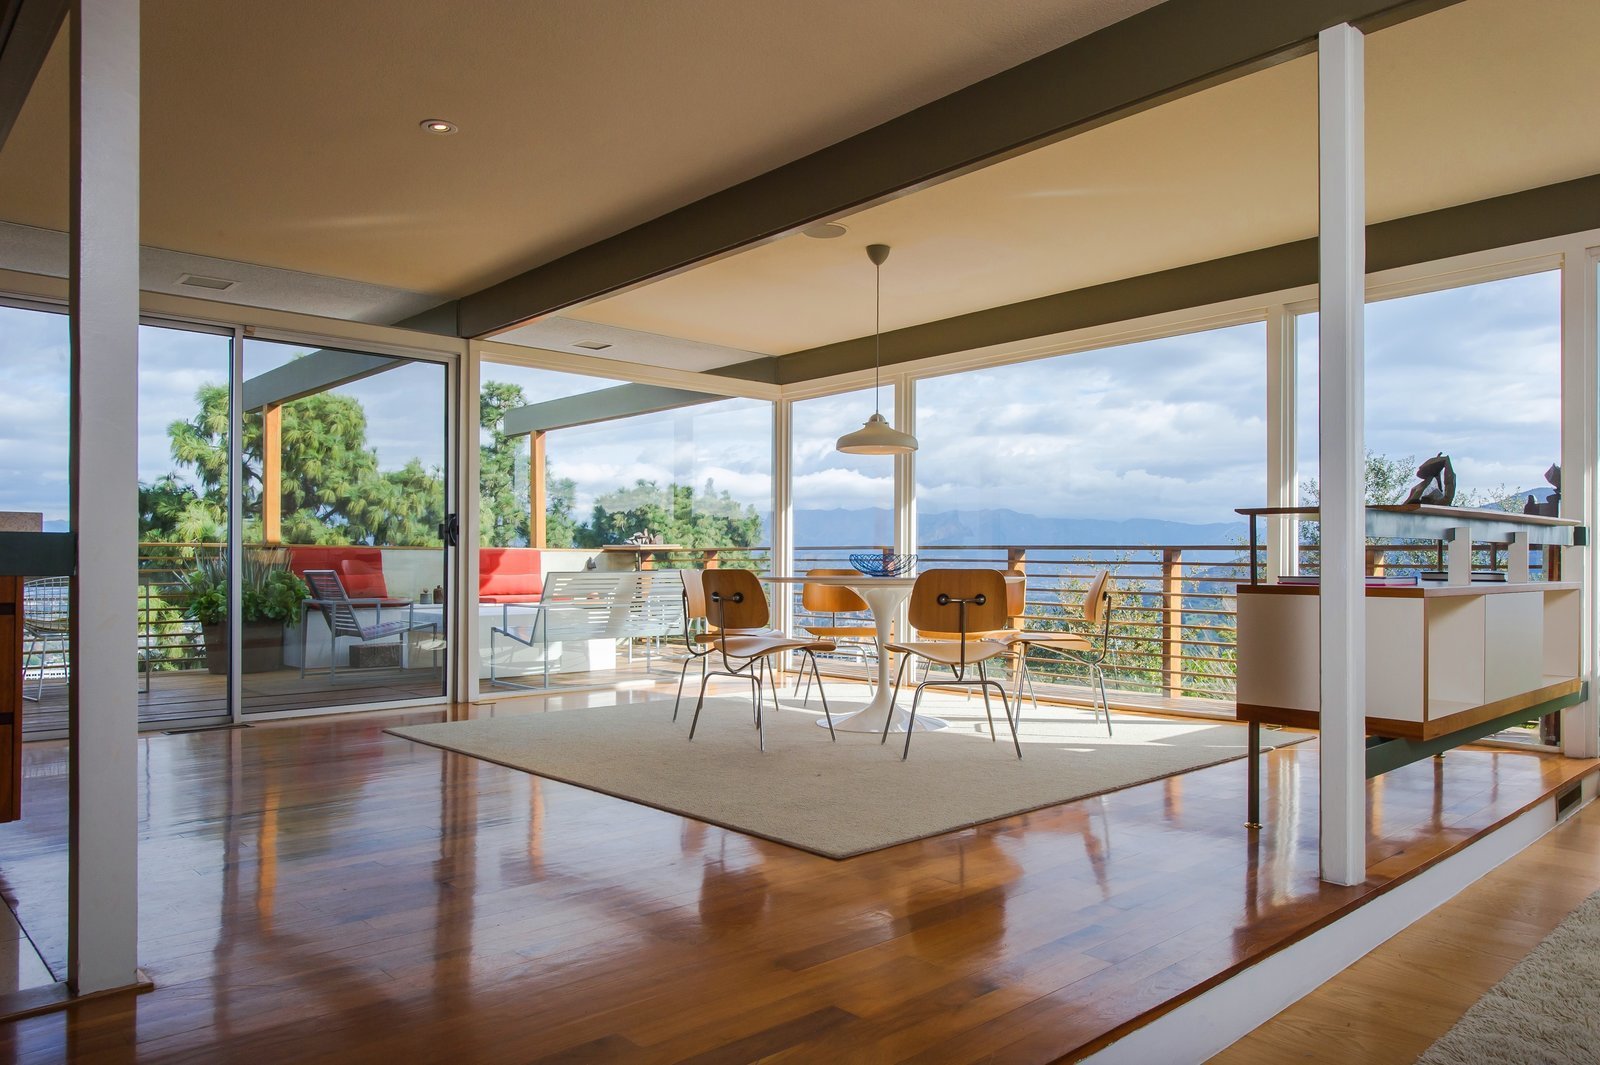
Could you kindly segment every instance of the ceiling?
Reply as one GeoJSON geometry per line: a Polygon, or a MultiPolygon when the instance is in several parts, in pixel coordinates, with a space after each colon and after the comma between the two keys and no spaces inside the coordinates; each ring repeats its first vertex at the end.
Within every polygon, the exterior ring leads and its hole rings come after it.
{"type": "MultiPolygon", "coordinates": [[[[755,5],[739,0],[680,0],[660,5],[611,0],[484,0],[452,5],[403,0],[162,0],[144,3],[142,220],[146,288],[172,291],[179,268],[242,280],[225,298],[370,321],[476,290],[794,159],[1150,6],[1155,0],[811,0],[755,5]],[[435,116],[458,123],[459,133],[423,134],[417,122],[435,116]],[[335,281],[351,284],[329,305],[335,281]]],[[[878,241],[895,247],[883,273],[886,330],[1314,236],[1316,227],[1315,60],[1304,57],[842,218],[850,233],[838,241],[787,237],[503,334],[498,340],[697,370],[859,337],[872,329],[871,269],[861,247],[878,241]],[[601,353],[575,346],[579,341],[609,342],[601,353]]],[[[1468,0],[1368,38],[1368,214],[1374,222],[1600,172],[1600,139],[1593,135],[1591,54],[1600,34],[1600,5],[1591,0],[1468,0]]],[[[54,49],[0,156],[0,221],[57,232],[67,227],[67,73],[64,40],[54,49]]]]}
{"type": "MultiPolygon", "coordinates": [[[[566,317],[780,355],[871,333],[873,322],[872,268],[862,249],[871,242],[895,248],[883,271],[883,311],[886,330],[1315,236],[1317,223],[1316,64],[1314,55],[1259,72],[842,219],[850,233],[834,241],[792,236],[574,310],[566,317]]],[[[1595,136],[1593,50],[1600,37],[1600,4],[1590,0],[1472,0],[1371,35],[1367,48],[1368,218],[1381,221],[1600,172],[1600,137],[1595,136]]]]}
{"type": "MultiPolygon", "coordinates": [[[[743,0],[476,0],[451,4],[430,0],[161,0],[142,5],[142,242],[155,247],[446,297],[469,293],[832,143],[1143,9],[1156,0],[806,0],[753,4],[743,0]],[[448,118],[460,132],[440,137],[418,129],[424,118],[448,118]]],[[[60,231],[68,226],[68,71],[62,35],[0,155],[0,220],[60,231]]]]}

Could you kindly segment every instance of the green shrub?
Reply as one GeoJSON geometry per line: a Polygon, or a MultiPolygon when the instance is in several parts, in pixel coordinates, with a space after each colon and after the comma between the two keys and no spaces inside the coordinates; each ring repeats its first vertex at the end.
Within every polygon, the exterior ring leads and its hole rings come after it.
{"type": "MultiPolygon", "coordinates": [[[[303,581],[290,570],[283,552],[265,550],[246,553],[241,570],[242,617],[245,622],[276,621],[291,625],[298,624],[300,605],[309,594],[303,581]]],[[[186,576],[185,585],[190,597],[185,613],[204,626],[226,623],[228,598],[228,568],[223,558],[205,558],[186,576]]]]}

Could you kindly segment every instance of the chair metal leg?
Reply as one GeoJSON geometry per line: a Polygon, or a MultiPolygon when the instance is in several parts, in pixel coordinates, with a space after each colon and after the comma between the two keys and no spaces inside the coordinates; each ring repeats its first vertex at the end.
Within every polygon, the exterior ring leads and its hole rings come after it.
{"type": "Polygon", "coordinates": [[[817,687],[824,711],[830,734],[830,739],[836,742],[836,736],[830,710],[827,703],[824,687],[815,655],[810,652],[806,652],[806,656],[809,660],[816,679],[817,687]]]}
{"type": "Polygon", "coordinates": [[[694,713],[691,722],[691,727],[688,739],[692,742],[697,726],[698,718],[702,709],[709,680],[710,671],[703,671],[701,686],[694,713]]]}
{"type": "Polygon", "coordinates": [[[988,691],[989,683],[995,683],[988,680],[986,670],[986,662],[978,662],[980,682],[979,686],[982,693],[986,713],[991,733],[991,742],[997,742],[997,736],[993,719],[991,702],[988,691]]]}
{"type": "MultiPolygon", "coordinates": [[[[678,718],[683,690],[686,680],[687,670],[694,659],[686,658],[683,663],[680,673],[680,682],[678,686],[674,709],[673,719],[674,723],[678,718]]],[[[491,673],[494,667],[491,659],[491,673]]],[[[702,664],[704,673],[704,660],[702,659],[702,664]]],[[[491,631],[491,640],[493,634],[491,631]]]]}
{"type": "MultiPolygon", "coordinates": [[[[764,753],[764,723],[762,709],[762,683],[756,669],[752,669],[751,678],[754,689],[756,713],[756,727],[758,734],[758,749],[764,753]]],[[[762,659],[759,665],[764,665],[766,659],[762,659]]]]}
{"type": "Polygon", "coordinates": [[[892,720],[893,708],[898,698],[901,685],[910,657],[909,655],[902,655],[892,691],[890,703],[891,707],[885,718],[880,745],[886,743],[890,721],[892,720]]]}
{"type": "MultiPolygon", "coordinates": [[[[1016,719],[1013,717],[1011,708],[1007,704],[1004,689],[995,681],[984,681],[985,686],[992,684],[1000,694],[1002,701],[1002,705],[1012,732],[1015,750],[1020,761],[1022,754],[1018,735],[1016,719]]],[[[1020,704],[1018,710],[1020,711],[1020,704]]]]}
{"type": "Polygon", "coordinates": [[[916,713],[920,702],[920,698],[926,686],[926,681],[916,688],[907,724],[906,738],[902,753],[902,761],[907,760],[911,738],[913,732],[916,713]]]}
{"type": "MultiPolygon", "coordinates": [[[[45,668],[45,656],[40,653],[35,694],[31,697],[27,697],[24,683],[24,701],[40,702],[42,698],[43,680],[45,668]]],[[[28,648],[24,654],[24,661],[33,654],[33,650],[39,643],[39,637],[30,634],[28,648]]]]}
{"type": "Polygon", "coordinates": [[[1109,708],[1109,702],[1107,694],[1103,670],[1097,662],[1094,669],[1098,682],[1101,703],[1105,716],[1105,720],[1109,736],[1113,735],[1112,730],[1112,725],[1109,708]]]}

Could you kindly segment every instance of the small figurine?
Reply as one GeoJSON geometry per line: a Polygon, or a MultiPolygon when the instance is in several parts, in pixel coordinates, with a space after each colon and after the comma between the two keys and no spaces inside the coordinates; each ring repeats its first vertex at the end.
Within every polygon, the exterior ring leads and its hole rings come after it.
{"type": "Polygon", "coordinates": [[[1421,464],[1415,473],[1420,482],[1413,486],[1403,503],[1445,506],[1453,505],[1456,492],[1456,478],[1450,458],[1441,452],[1421,464]]]}

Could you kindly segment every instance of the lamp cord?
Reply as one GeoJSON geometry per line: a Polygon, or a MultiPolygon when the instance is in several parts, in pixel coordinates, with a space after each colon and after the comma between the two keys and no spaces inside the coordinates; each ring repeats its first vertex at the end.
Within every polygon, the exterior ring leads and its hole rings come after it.
{"type": "Polygon", "coordinates": [[[880,389],[881,357],[881,264],[875,263],[875,359],[874,392],[875,414],[881,414],[880,389]]]}

